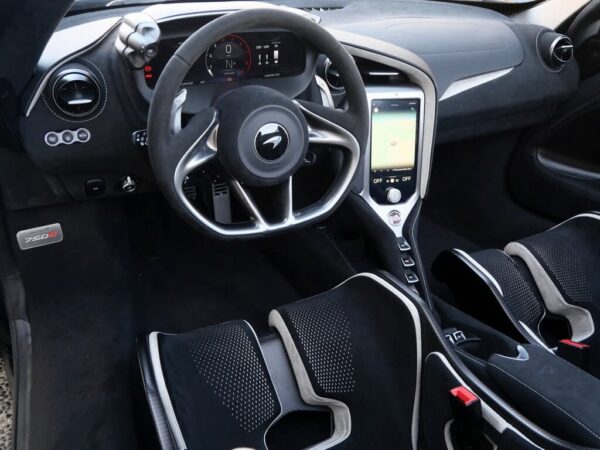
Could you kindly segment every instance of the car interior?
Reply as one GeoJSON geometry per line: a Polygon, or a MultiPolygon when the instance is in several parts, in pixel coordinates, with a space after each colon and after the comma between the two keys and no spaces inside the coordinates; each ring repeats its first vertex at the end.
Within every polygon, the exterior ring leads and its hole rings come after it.
{"type": "Polygon", "coordinates": [[[339,449],[508,450],[600,448],[600,205],[600,0],[276,0],[244,1],[125,0],[3,0],[0,8],[0,449],[313,450],[339,449]]]}

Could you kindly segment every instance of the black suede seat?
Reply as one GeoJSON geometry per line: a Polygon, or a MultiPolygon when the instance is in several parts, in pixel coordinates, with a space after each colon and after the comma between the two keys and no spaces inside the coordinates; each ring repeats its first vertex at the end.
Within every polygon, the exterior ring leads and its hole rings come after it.
{"type": "Polygon", "coordinates": [[[278,308],[270,314],[269,323],[279,332],[291,361],[302,396],[309,404],[328,405],[333,409],[335,427],[330,443],[337,448],[380,448],[416,448],[418,416],[418,392],[421,367],[421,330],[417,308],[411,303],[402,301],[390,284],[376,277],[359,276],[326,293],[278,308]]]}
{"type": "MultiPolygon", "coordinates": [[[[589,213],[576,216],[543,233],[507,244],[505,251],[511,256],[520,258],[527,266],[538,288],[546,308],[549,312],[565,317],[570,324],[571,336],[566,336],[577,342],[591,344],[597,356],[600,348],[600,301],[600,213],[589,213]]],[[[600,375],[600,357],[593,372],[600,375]]]]}
{"type": "Polygon", "coordinates": [[[179,335],[152,333],[139,342],[139,356],[144,386],[162,450],[242,450],[410,449],[467,448],[509,448],[578,448],[570,444],[600,445],[600,424],[597,397],[579,407],[587,395],[600,396],[600,381],[536,345],[520,345],[508,338],[489,342],[497,344],[490,353],[469,356],[496,391],[492,392],[476,380],[455,355],[458,345],[447,341],[424,302],[388,275],[361,274],[322,294],[277,308],[268,315],[272,333],[258,337],[249,323],[237,320],[179,335]],[[472,409],[454,392],[473,393],[478,404],[472,409]],[[560,380],[573,381],[563,393],[560,380]],[[538,427],[537,423],[557,434],[557,438],[538,427]],[[514,404],[531,422],[511,409],[514,404]],[[498,398],[496,392],[511,403],[498,398]]]}
{"type": "Polygon", "coordinates": [[[296,410],[328,410],[333,418],[329,435],[310,448],[386,449],[416,448],[418,433],[418,408],[422,358],[420,317],[417,308],[402,292],[378,276],[366,274],[352,278],[336,288],[317,296],[281,307],[271,312],[269,322],[279,336],[259,340],[248,323],[241,321],[230,322],[178,335],[152,333],[144,344],[149,356],[142,365],[147,392],[164,448],[228,450],[236,448],[267,449],[266,434],[286,414],[296,410]],[[274,339],[280,343],[281,353],[273,350],[274,339]]]}
{"type": "Polygon", "coordinates": [[[547,315],[542,298],[527,268],[523,262],[508,255],[504,252],[496,249],[483,250],[468,254],[456,248],[442,253],[435,262],[433,269],[436,278],[448,285],[459,303],[462,310],[512,337],[543,346],[549,347],[542,333],[542,323],[547,315]]]}
{"type": "Polygon", "coordinates": [[[545,232],[507,244],[504,250],[483,250],[467,255],[464,251],[454,250],[444,252],[434,263],[434,275],[449,286],[463,310],[516,339],[555,350],[560,340],[565,339],[591,346],[591,361],[589,369],[595,376],[600,376],[600,309],[600,213],[586,213],[574,217],[545,232]]]}

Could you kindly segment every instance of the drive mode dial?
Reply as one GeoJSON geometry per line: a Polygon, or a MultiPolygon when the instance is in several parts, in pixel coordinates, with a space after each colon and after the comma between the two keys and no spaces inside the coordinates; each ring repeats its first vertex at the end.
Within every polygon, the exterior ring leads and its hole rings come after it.
{"type": "Polygon", "coordinates": [[[396,188],[388,188],[386,191],[386,197],[388,201],[389,202],[395,204],[399,202],[400,202],[402,196],[400,190],[396,188]]]}

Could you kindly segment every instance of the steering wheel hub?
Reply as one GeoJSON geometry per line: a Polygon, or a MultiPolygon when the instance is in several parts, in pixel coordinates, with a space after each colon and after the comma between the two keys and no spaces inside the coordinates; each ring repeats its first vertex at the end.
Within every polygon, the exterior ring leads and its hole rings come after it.
{"type": "Polygon", "coordinates": [[[282,157],[287,149],[289,144],[289,135],[285,127],[279,123],[271,122],[261,127],[256,135],[254,144],[257,154],[263,159],[267,161],[276,161],[282,157]]]}
{"type": "Polygon", "coordinates": [[[243,183],[252,186],[271,186],[281,183],[295,173],[303,162],[308,148],[308,129],[306,120],[299,108],[294,102],[275,90],[260,86],[245,86],[228,92],[217,100],[215,107],[220,113],[220,123],[217,136],[219,150],[218,157],[231,176],[243,183]]]}

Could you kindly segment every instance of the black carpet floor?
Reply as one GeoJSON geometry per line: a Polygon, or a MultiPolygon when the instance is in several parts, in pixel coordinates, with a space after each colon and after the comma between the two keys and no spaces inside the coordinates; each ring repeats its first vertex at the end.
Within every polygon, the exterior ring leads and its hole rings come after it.
{"type": "MultiPolygon", "coordinates": [[[[294,267],[281,242],[223,242],[204,237],[173,216],[156,196],[145,200],[90,202],[11,214],[8,220],[12,231],[57,222],[62,224],[65,236],[62,243],[25,252],[15,250],[25,282],[28,308],[32,329],[33,363],[31,449],[122,449],[153,448],[153,431],[143,419],[147,409],[140,391],[135,348],[137,337],[151,331],[181,332],[232,319],[246,319],[260,331],[267,330],[267,313],[275,306],[296,300],[324,285],[308,286],[298,267],[294,267]],[[283,270],[294,272],[293,276],[285,276],[283,270]]],[[[303,260],[315,263],[311,270],[321,272],[324,280],[328,272],[318,265],[325,262],[323,255],[326,244],[319,243],[318,256],[311,257],[305,247],[303,260]]],[[[337,274],[329,284],[337,283],[343,274],[337,274]]],[[[340,258],[333,248],[328,258],[340,258]]]]}

